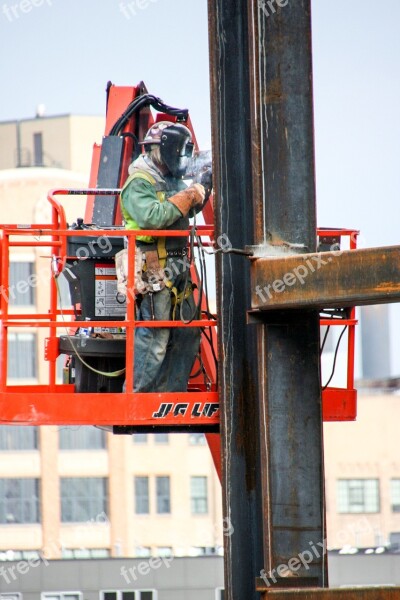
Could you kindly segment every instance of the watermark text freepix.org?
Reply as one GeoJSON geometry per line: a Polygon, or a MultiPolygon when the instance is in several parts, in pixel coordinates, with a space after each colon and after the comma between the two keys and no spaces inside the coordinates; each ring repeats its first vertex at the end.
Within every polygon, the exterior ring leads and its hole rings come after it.
{"type": "MultiPolygon", "coordinates": [[[[31,557],[25,560],[20,560],[15,564],[7,566],[0,565],[0,578],[8,585],[12,582],[17,580],[21,575],[25,575],[29,572],[31,568],[36,568],[42,563],[47,567],[49,564],[48,556],[62,552],[67,549],[55,541],[51,541],[41,549],[40,556],[31,557]]],[[[84,546],[80,546],[80,538],[85,539],[89,532],[93,536],[95,526],[109,525],[110,522],[105,512],[101,512],[96,517],[89,520],[77,527],[75,531],[75,544],[83,550],[84,546]]],[[[101,536],[100,541],[102,538],[102,532],[99,532],[101,536]]]]}
{"type": "Polygon", "coordinates": [[[259,0],[257,4],[266,17],[268,17],[277,12],[277,7],[282,8],[287,6],[290,0],[259,0]]]}
{"type": "MultiPolygon", "coordinates": [[[[327,553],[327,538],[322,541],[308,541],[309,547],[287,561],[287,563],[282,563],[268,572],[264,568],[260,572],[260,576],[268,587],[277,583],[277,577],[288,577],[297,576],[297,572],[301,569],[309,570],[315,560],[320,561],[327,553]]],[[[368,534],[373,533],[373,528],[367,517],[363,517],[349,524],[335,534],[338,539],[340,536],[340,543],[351,544],[355,535],[368,534]]]]}
{"type": "Polygon", "coordinates": [[[123,565],[120,570],[121,577],[123,577],[127,584],[129,584],[137,580],[139,576],[145,576],[149,574],[151,570],[156,570],[163,566],[164,566],[168,569],[175,558],[172,555],[167,557],[153,557],[148,560],[141,561],[138,565],[134,565],[128,569],[123,565]]]}
{"type": "MultiPolygon", "coordinates": [[[[48,282],[48,271],[43,269],[37,274],[31,274],[25,279],[21,279],[14,283],[8,286],[8,288],[2,285],[0,288],[0,295],[7,301],[5,302],[15,301],[19,294],[26,294],[30,288],[36,288],[48,282]]],[[[87,246],[82,246],[77,249],[76,254],[77,259],[72,266],[78,264],[79,260],[84,260],[96,256],[97,251],[99,250],[104,254],[108,254],[112,248],[112,244],[110,240],[107,236],[103,235],[89,242],[87,246]]]]}
{"type": "Polygon", "coordinates": [[[119,2],[119,7],[120,11],[128,21],[133,17],[137,16],[138,11],[142,11],[147,9],[151,5],[149,4],[157,2],[160,0],[131,0],[127,2],[123,1],[119,2]]]}
{"type": "Polygon", "coordinates": [[[285,577],[296,572],[303,567],[305,570],[309,570],[311,564],[315,559],[319,559],[326,554],[327,550],[326,539],[315,544],[311,540],[309,544],[311,548],[299,553],[296,557],[290,558],[287,563],[282,563],[267,573],[264,568],[260,572],[260,576],[267,585],[270,586],[271,582],[278,583],[275,574],[279,577],[285,577]]]}
{"type": "Polygon", "coordinates": [[[19,2],[15,2],[11,4],[4,3],[2,6],[2,11],[5,16],[10,23],[18,19],[22,16],[31,12],[33,8],[38,8],[42,6],[53,6],[53,0],[20,0],[19,2]]]}
{"type": "Polygon", "coordinates": [[[322,252],[312,256],[297,266],[292,270],[285,273],[282,277],[282,279],[275,279],[272,283],[262,287],[259,285],[256,286],[255,292],[262,302],[267,302],[267,298],[272,299],[274,293],[279,294],[285,291],[286,287],[294,286],[297,283],[304,284],[309,274],[317,271],[334,260],[338,256],[343,252],[339,250],[340,251],[326,252],[322,252]]]}

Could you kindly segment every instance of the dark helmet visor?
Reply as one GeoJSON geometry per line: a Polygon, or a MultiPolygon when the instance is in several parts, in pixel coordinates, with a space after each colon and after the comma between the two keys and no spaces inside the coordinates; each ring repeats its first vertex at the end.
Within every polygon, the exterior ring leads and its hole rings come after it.
{"type": "Polygon", "coordinates": [[[188,164],[188,160],[193,154],[194,145],[191,140],[191,135],[190,131],[186,126],[179,124],[173,124],[162,131],[160,149],[161,153],[161,157],[172,175],[179,178],[185,174],[188,164]]]}

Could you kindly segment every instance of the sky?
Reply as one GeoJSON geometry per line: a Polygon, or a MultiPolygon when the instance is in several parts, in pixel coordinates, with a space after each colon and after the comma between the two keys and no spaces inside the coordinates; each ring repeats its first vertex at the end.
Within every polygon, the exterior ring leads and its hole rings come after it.
{"type": "MultiPolygon", "coordinates": [[[[210,114],[207,15],[207,0],[0,0],[0,74],[1,80],[0,121],[33,117],[38,104],[45,104],[47,115],[71,113],[103,115],[105,110],[105,90],[108,79],[118,85],[133,85],[143,80],[150,92],[160,97],[168,104],[189,108],[201,149],[210,149],[210,114]]],[[[399,244],[400,150],[400,0],[312,0],[317,202],[318,225],[324,226],[357,228],[361,230],[360,247],[399,244]]],[[[391,308],[394,337],[400,326],[399,307],[391,308]]],[[[400,349],[392,338],[393,350],[399,358],[393,370],[400,375],[400,349]]]]}

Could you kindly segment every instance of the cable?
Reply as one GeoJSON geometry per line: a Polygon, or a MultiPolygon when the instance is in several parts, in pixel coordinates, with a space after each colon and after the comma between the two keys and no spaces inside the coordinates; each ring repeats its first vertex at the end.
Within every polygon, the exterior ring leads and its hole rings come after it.
{"type": "Polygon", "coordinates": [[[167,105],[159,98],[150,94],[143,94],[133,100],[112,127],[110,131],[109,135],[119,135],[123,128],[134,113],[146,107],[151,106],[160,112],[176,117],[178,121],[186,121],[188,117],[188,109],[178,109],[167,105]]]}
{"type": "Polygon", "coordinates": [[[213,358],[216,372],[216,385],[218,388],[218,359],[216,355],[216,354],[212,337],[211,327],[209,328],[210,332],[209,331],[208,333],[206,328],[202,328],[202,332],[205,338],[209,344],[213,358]]]}
{"type": "Polygon", "coordinates": [[[201,309],[201,305],[203,293],[204,272],[202,264],[200,260],[200,277],[198,289],[199,289],[199,295],[198,300],[188,320],[183,317],[183,306],[189,281],[190,269],[194,259],[194,241],[196,234],[196,218],[194,214],[194,222],[192,227],[191,227],[189,239],[190,250],[189,267],[186,271],[185,276],[185,281],[182,295],[183,299],[179,307],[179,314],[181,322],[185,324],[189,324],[198,316],[201,309]]]}
{"type": "MultiPolygon", "coordinates": [[[[125,368],[112,372],[103,372],[94,368],[90,365],[82,358],[77,349],[72,342],[72,336],[69,335],[67,328],[65,328],[67,335],[68,340],[71,346],[73,351],[76,355],[80,362],[91,371],[97,374],[107,377],[111,378],[115,378],[120,376],[124,374],[126,370],[125,368]]],[[[58,281],[58,278],[53,274],[54,279],[60,304],[60,313],[63,321],[65,322],[64,313],[63,315],[62,305],[61,292],[58,281]]]]}
{"type": "Polygon", "coordinates": [[[333,377],[335,372],[337,356],[340,345],[341,340],[347,328],[347,324],[343,329],[339,337],[335,351],[333,365],[332,371],[330,376],[326,384],[322,387],[322,391],[326,389],[331,381],[333,377]]]}
{"type": "MultiPolygon", "coordinates": [[[[205,295],[206,303],[206,312],[208,317],[212,316],[209,307],[207,277],[204,249],[200,236],[196,232],[196,215],[194,215],[194,221],[190,233],[190,253],[189,268],[186,270],[184,287],[182,295],[185,299],[189,279],[190,269],[194,259],[194,240],[196,239],[199,251],[200,272],[199,283],[199,296],[193,312],[188,320],[183,317],[182,307],[184,300],[179,307],[179,313],[181,321],[185,324],[190,324],[201,312],[201,307],[203,295],[205,295]]],[[[216,370],[216,380],[218,386],[218,363],[212,337],[211,327],[209,328],[211,333],[207,334],[207,328],[202,327],[201,330],[203,334],[210,346],[216,370]]],[[[200,354],[198,357],[201,365],[203,363],[200,354]]],[[[209,379],[205,369],[203,371],[209,379]]]]}
{"type": "Polygon", "coordinates": [[[133,150],[131,155],[137,157],[140,153],[140,148],[139,141],[136,135],[130,132],[123,132],[120,137],[126,138],[130,138],[133,140],[134,144],[133,150]]]}
{"type": "MultiPolygon", "coordinates": [[[[211,255],[217,252],[208,252],[202,242],[201,237],[197,235],[196,237],[198,245],[199,251],[202,255],[203,260],[204,264],[204,275],[205,273],[204,282],[204,287],[206,302],[206,311],[207,317],[215,319],[214,315],[212,315],[209,307],[208,286],[207,269],[205,260],[204,253],[211,255]]],[[[214,346],[212,327],[209,327],[207,333],[207,328],[203,328],[202,331],[210,346],[214,361],[216,370],[216,381],[218,386],[218,360],[214,346]]]]}
{"type": "Polygon", "coordinates": [[[210,255],[214,255],[219,253],[228,254],[235,254],[247,256],[254,256],[254,252],[236,248],[230,248],[226,249],[220,248],[209,250],[202,244],[201,245],[203,250],[206,254],[210,255]]]}
{"type": "MultiPolygon", "coordinates": [[[[206,301],[206,311],[206,315],[210,320],[210,318],[215,319],[214,315],[212,315],[210,309],[209,304],[208,287],[207,268],[204,253],[204,247],[202,243],[200,235],[196,235],[196,239],[198,244],[199,254],[200,255],[204,271],[204,293],[206,301]]],[[[207,328],[202,328],[202,332],[204,336],[209,344],[212,354],[215,366],[216,372],[216,384],[218,387],[218,361],[215,350],[214,345],[212,328],[211,326],[207,328]]]]}
{"type": "Polygon", "coordinates": [[[321,356],[325,345],[328,334],[331,326],[329,325],[325,333],[322,344],[320,350],[320,354],[321,356]]]}

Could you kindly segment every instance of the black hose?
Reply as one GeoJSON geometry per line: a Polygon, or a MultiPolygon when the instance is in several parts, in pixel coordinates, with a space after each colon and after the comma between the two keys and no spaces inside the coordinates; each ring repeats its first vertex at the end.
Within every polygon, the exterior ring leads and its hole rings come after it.
{"type": "Polygon", "coordinates": [[[109,135],[120,135],[120,133],[133,114],[146,107],[151,106],[160,112],[176,117],[178,121],[186,121],[188,117],[188,109],[180,109],[168,106],[161,99],[149,94],[145,94],[136,98],[129,104],[127,108],[117,120],[111,128],[109,135]]]}

